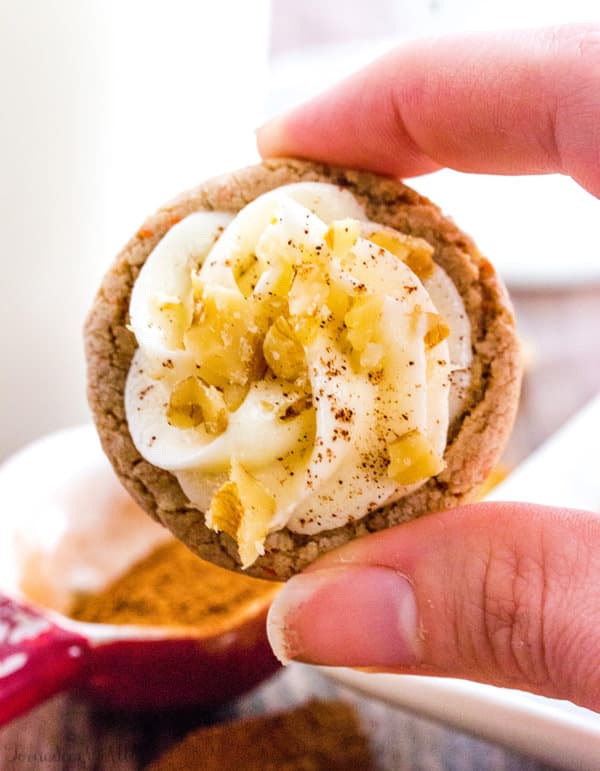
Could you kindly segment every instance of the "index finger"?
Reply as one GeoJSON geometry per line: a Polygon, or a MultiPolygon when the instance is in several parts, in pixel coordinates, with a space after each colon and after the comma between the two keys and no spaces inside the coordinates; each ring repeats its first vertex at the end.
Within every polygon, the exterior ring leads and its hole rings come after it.
{"type": "Polygon", "coordinates": [[[600,24],[568,26],[541,30],[422,40],[396,49],[323,94],[264,125],[257,134],[261,155],[304,157],[400,177],[416,176],[444,166],[467,172],[517,174],[560,172],[571,176],[584,187],[600,198],[600,24]]]}

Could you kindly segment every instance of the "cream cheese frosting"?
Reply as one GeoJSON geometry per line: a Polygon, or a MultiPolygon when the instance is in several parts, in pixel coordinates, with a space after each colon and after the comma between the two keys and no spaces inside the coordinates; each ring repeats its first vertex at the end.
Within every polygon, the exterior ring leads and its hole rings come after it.
{"type": "Polygon", "coordinates": [[[139,453],[150,463],[173,473],[191,504],[206,513],[207,526],[230,533],[237,540],[244,568],[261,555],[267,534],[285,527],[297,533],[312,534],[345,524],[411,492],[442,470],[449,422],[459,410],[468,386],[471,357],[470,327],[460,295],[450,278],[432,259],[433,250],[426,242],[369,222],[364,209],[351,193],[328,183],[306,182],[283,186],[260,196],[236,214],[198,211],[172,227],[149,256],[134,285],[130,305],[130,326],[139,344],[126,381],[125,404],[129,430],[139,453]]]}

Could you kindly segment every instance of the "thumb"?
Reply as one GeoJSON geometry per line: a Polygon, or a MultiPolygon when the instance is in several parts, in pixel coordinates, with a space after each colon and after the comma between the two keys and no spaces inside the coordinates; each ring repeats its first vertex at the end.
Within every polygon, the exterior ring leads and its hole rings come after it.
{"type": "Polygon", "coordinates": [[[318,664],[366,667],[407,673],[459,677],[565,698],[600,711],[600,517],[594,514],[525,504],[493,503],[469,506],[428,516],[355,541],[322,557],[306,572],[291,579],[277,597],[269,614],[268,631],[273,650],[284,663],[292,659],[318,664]]]}

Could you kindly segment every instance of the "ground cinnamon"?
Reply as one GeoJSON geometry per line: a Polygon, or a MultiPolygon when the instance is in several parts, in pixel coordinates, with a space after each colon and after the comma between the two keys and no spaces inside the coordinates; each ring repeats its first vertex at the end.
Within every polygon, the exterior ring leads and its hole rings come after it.
{"type": "Polygon", "coordinates": [[[240,771],[370,771],[377,767],[368,741],[361,727],[357,713],[350,705],[341,701],[313,701],[295,709],[277,714],[255,717],[209,727],[194,731],[152,763],[145,771],[240,771]]]}
{"type": "Polygon", "coordinates": [[[119,624],[182,626],[188,627],[218,626],[241,608],[275,591],[274,583],[243,576],[201,560],[180,542],[174,541],[160,547],[130,568],[128,572],[100,592],[83,596],[76,601],[69,615],[81,621],[119,624]]]}

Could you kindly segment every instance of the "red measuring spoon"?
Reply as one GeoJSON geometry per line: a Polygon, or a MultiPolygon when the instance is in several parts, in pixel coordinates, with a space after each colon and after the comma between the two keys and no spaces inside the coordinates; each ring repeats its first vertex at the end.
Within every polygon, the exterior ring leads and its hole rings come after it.
{"type": "Polygon", "coordinates": [[[59,691],[69,687],[107,705],[131,709],[217,704],[239,695],[275,671],[279,667],[266,638],[266,613],[278,586],[240,609],[218,627],[207,624],[198,629],[88,623],[76,621],[57,611],[92,568],[95,576],[103,570],[115,570],[109,558],[118,553],[122,570],[152,548],[153,531],[140,542],[144,529],[154,528],[164,543],[164,532],[137,509],[122,489],[103,454],[91,426],[60,432],[31,445],[0,468],[0,725],[59,691]]]}

